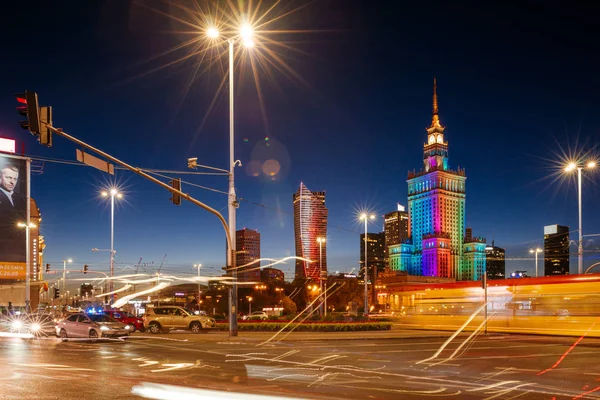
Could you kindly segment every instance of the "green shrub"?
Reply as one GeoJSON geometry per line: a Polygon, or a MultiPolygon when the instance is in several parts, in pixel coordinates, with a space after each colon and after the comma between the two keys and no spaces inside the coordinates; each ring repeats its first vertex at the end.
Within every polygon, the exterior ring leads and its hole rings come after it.
{"type": "MultiPolygon", "coordinates": [[[[286,327],[284,331],[307,332],[340,332],[363,331],[390,330],[392,325],[390,322],[352,322],[348,323],[340,322],[335,322],[331,323],[325,322],[308,322],[304,323],[293,323],[286,327]]],[[[271,332],[275,332],[281,330],[287,325],[287,322],[238,322],[238,331],[271,332]]],[[[228,323],[217,323],[216,329],[223,331],[227,331],[229,327],[228,323]]]]}

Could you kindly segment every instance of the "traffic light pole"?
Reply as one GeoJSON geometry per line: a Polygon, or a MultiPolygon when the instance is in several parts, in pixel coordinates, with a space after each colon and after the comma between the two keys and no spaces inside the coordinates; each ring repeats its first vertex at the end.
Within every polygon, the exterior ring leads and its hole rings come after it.
{"type": "MultiPolygon", "coordinates": [[[[68,134],[61,129],[46,125],[49,130],[58,135],[77,144],[78,145],[99,155],[114,163],[119,165],[139,175],[176,195],[217,216],[225,231],[228,249],[235,249],[234,242],[227,223],[223,216],[216,210],[185,193],[172,187],[148,174],[141,169],[132,166],[82,141],[68,134]]],[[[235,293],[232,304],[229,309],[230,319],[229,330],[230,336],[237,336],[237,295],[235,293]],[[234,319],[230,316],[234,313],[234,319]]],[[[229,253],[227,269],[232,271],[235,279],[237,275],[235,267],[236,263],[236,256],[235,251],[229,253]]],[[[236,292],[237,286],[234,280],[235,289],[231,292],[236,292]]]]}

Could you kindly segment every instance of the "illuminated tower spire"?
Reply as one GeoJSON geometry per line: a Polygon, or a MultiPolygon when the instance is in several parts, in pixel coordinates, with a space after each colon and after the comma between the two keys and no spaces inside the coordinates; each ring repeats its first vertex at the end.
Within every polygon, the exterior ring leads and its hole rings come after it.
{"type": "Polygon", "coordinates": [[[431,170],[439,169],[448,170],[448,143],[444,141],[444,128],[441,124],[439,119],[438,110],[437,85],[436,79],[434,77],[433,94],[433,112],[431,126],[426,129],[428,134],[424,149],[424,169],[427,173],[431,170]]]}
{"type": "Polygon", "coordinates": [[[431,127],[441,127],[439,120],[438,109],[437,88],[436,79],[434,76],[433,95],[433,111],[432,122],[431,127]]]}

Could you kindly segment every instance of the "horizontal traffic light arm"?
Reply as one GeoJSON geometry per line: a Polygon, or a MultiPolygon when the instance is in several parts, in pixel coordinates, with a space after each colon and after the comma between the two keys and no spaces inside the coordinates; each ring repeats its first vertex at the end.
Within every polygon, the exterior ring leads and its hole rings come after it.
{"type": "MultiPolygon", "coordinates": [[[[62,129],[47,125],[47,128],[57,135],[73,142],[78,145],[103,157],[141,176],[167,190],[174,195],[177,195],[184,199],[217,216],[225,231],[228,248],[233,248],[233,242],[229,232],[227,223],[223,216],[216,210],[185,193],[170,186],[170,185],[159,180],[146,173],[141,169],[130,165],[82,141],[66,133],[62,129]]],[[[235,252],[233,252],[231,259],[231,265],[227,267],[231,268],[236,265],[235,252]]]]}

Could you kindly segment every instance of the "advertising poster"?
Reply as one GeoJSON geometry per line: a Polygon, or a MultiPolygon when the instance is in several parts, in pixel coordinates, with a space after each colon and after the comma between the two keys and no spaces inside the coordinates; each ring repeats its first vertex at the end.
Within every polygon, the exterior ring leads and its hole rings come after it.
{"type": "Polygon", "coordinates": [[[25,228],[19,227],[19,223],[27,223],[28,219],[28,178],[28,170],[27,159],[8,155],[0,154],[0,280],[26,279],[26,235],[25,228]]]}

